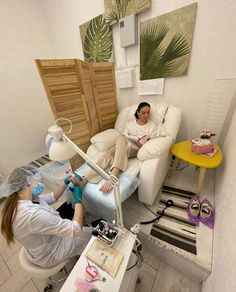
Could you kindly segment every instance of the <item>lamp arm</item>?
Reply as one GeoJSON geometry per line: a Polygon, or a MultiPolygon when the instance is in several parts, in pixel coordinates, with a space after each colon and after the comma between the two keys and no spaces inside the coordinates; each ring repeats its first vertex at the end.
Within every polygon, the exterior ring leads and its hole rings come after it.
{"type": "Polygon", "coordinates": [[[89,165],[93,170],[97,172],[100,176],[106,180],[110,180],[110,175],[106,172],[97,164],[82,150],[74,143],[63,133],[63,137],[71,146],[89,165]]]}
{"type": "Polygon", "coordinates": [[[122,227],[124,227],[123,220],[122,210],[121,205],[120,195],[119,184],[117,184],[114,189],[114,194],[116,206],[116,212],[117,224],[121,226],[122,227]]]}
{"type": "Polygon", "coordinates": [[[74,143],[63,133],[63,137],[71,146],[86,162],[89,166],[103,178],[108,181],[112,186],[114,190],[115,203],[116,207],[116,223],[122,227],[124,226],[123,224],[123,220],[121,204],[120,197],[119,184],[119,180],[116,176],[112,175],[110,175],[105,171],[97,164],[82,150],[74,143]]]}

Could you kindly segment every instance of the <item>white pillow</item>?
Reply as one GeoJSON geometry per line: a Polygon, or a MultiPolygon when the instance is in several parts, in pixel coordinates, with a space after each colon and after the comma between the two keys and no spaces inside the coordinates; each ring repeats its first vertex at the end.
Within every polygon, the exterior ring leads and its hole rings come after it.
{"type": "Polygon", "coordinates": [[[158,137],[150,140],[141,147],[138,152],[137,156],[139,160],[144,161],[144,160],[156,158],[166,151],[170,151],[169,150],[172,144],[172,138],[169,136],[165,137],[158,137]]]}
{"type": "Polygon", "coordinates": [[[91,143],[95,146],[98,151],[105,151],[109,149],[115,145],[116,144],[116,140],[121,134],[120,132],[115,129],[109,129],[107,130],[106,130],[97,134],[90,139],[91,143]]]}

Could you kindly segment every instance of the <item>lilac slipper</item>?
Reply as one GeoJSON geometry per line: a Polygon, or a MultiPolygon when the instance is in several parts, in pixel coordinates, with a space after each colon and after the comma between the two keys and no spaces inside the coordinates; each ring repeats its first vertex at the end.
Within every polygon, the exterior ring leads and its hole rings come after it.
{"type": "Polygon", "coordinates": [[[201,222],[207,226],[212,229],[214,228],[214,222],[215,214],[214,209],[211,203],[206,199],[204,199],[201,203],[201,207],[199,217],[201,222]]]}
{"type": "Polygon", "coordinates": [[[200,220],[199,215],[201,207],[201,204],[198,196],[194,195],[190,200],[187,206],[187,213],[189,221],[197,226],[199,226],[199,222],[200,220]]]}

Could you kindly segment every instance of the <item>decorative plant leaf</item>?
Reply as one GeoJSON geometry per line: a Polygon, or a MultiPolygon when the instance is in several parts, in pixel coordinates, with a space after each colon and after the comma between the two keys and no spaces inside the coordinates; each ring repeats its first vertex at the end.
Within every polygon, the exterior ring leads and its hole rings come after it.
{"type": "Polygon", "coordinates": [[[96,17],[97,18],[92,19],[86,31],[86,33],[83,46],[84,50],[84,53],[85,61],[92,62],[107,62],[111,58],[112,50],[112,33],[110,27],[106,22],[106,21],[101,14],[100,16],[96,17]]]}
{"type": "Polygon", "coordinates": [[[120,19],[126,16],[126,12],[128,4],[131,1],[129,0],[117,0],[116,2],[117,6],[117,10],[119,14],[119,19],[120,19]]]}
{"type": "Polygon", "coordinates": [[[111,24],[118,21],[126,16],[126,14],[128,3],[132,0],[116,0],[116,5],[115,10],[114,10],[107,15],[106,19],[109,24],[111,24]]]}
{"type": "Polygon", "coordinates": [[[151,23],[150,25],[146,26],[141,30],[140,37],[140,62],[141,68],[143,68],[148,64],[146,63],[151,62],[152,55],[155,51],[160,45],[162,41],[167,34],[169,29],[168,28],[165,24],[161,23],[151,23]]]}
{"type": "Polygon", "coordinates": [[[185,55],[189,53],[190,52],[187,41],[182,33],[177,33],[179,34],[175,34],[165,51],[165,52],[163,55],[163,61],[165,61],[167,62],[185,55]]]}
{"type": "Polygon", "coordinates": [[[147,79],[160,78],[172,75],[175,68],[175,60],[189,53],[190,51],[188,43],[183,34],[179,33],[175,34],[166,48],[164,48],[162,43],[167,34],[169,29],[165,24],[161,23],[151,23],[141,29],[140,38],[140,79],[143,80],[147,79]]]}
{"type": "Polygon", "coordinates": [[[150,8],[151,4],[151,1],[149,0],[130,0],[127,6],[126,12],[126,16],[132,14],[136,14],[144,11],[150,8]]]}
{"type": "Polygon", "coordinates": [[[108,24],[110,24],[114,22],[118,22],[119,20],[119,16],[117,12],[115,11],[110,12],[108,15],[107,13],[106,20],[108,24]]]}
{"type": "Polygon", "coordinates": [[[105,4],[106,15],[106,19],[109,24],[112,24],[119,21],[120,19],[132,14],[138,14],[150,8],[151,6],[151,0],[104,0],[105,4]]]}

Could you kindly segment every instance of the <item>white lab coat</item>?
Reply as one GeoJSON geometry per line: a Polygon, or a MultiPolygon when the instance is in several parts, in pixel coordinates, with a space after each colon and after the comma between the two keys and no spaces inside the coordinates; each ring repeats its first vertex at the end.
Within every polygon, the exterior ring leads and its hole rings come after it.
{"type": "Polygon", "coordinates": [[[83,232],[77,221],[73,220],[63,219],[58,215],[60,214],[48,205],[56,201],[53,193],[42,195],[39,196],[39,204],[35,204],[30,200],[19,200],[18,203],[16,216],[13,222],[13,230],[14,238],[23,245],[26,249],[27,256],[31,262],[43,267],[51,267],[73,256],[81,254],[91,237],[91,228],[87,227],[83,227],[83,232]]]}

